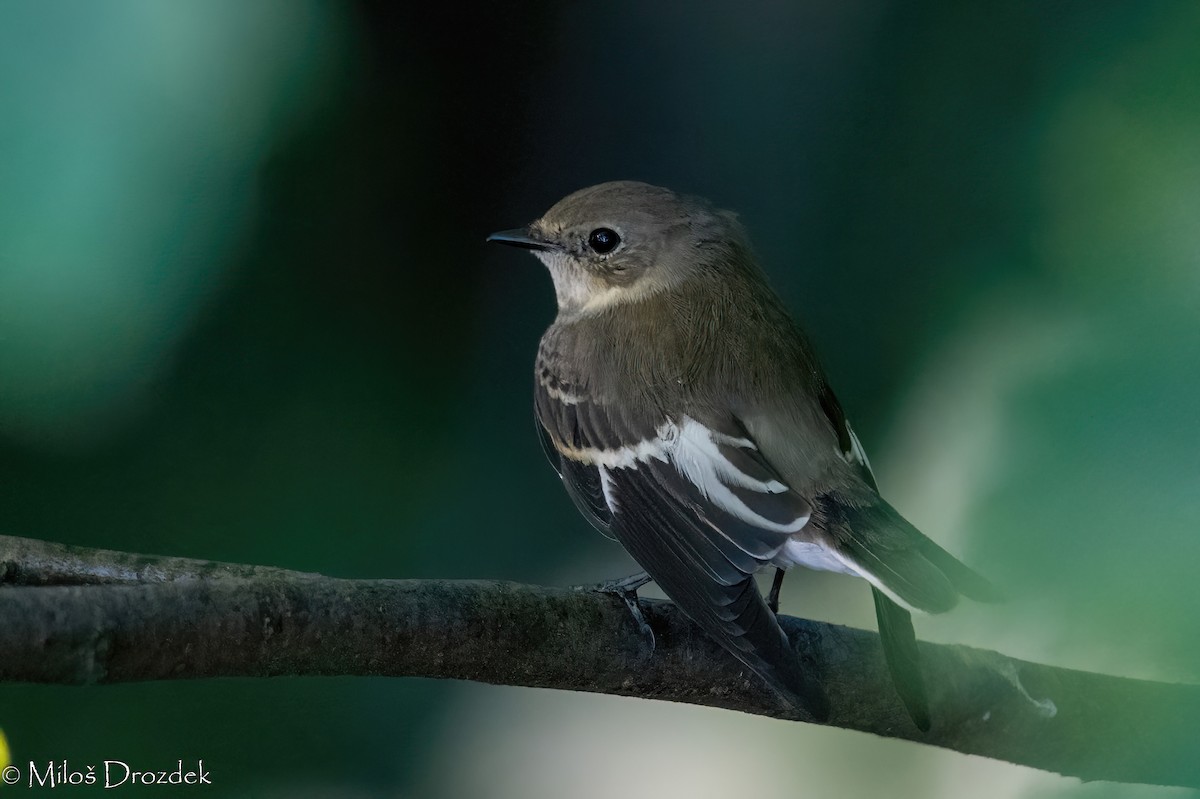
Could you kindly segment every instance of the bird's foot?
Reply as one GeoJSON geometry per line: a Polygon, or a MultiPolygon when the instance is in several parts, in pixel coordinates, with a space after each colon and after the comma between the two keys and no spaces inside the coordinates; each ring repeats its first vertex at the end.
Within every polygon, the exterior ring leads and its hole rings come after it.
{"type": "Polygon", "coordinates": [[[607,580],[597,584],[583,587],[594,592],[614,594],[635,594],[641,588],[653,580],[645,571],[639,573],[616,579],[607,580]]]}
{"type": "Polygon", "coordinates": [[[616,596],[624,603],[634,621],[643,640],[647,644],[648,654],[654,652],[656,644],[654,633],[646,621],[636,591],[653,579],[647,573],[642,572],[630,576],[604,581],[595,585],[577,586],[577,590],[583,590],[616,596]]]}

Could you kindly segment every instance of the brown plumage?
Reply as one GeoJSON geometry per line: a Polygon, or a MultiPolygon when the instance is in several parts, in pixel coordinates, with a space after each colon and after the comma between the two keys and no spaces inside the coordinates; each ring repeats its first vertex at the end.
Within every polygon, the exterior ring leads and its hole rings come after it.
{"type": "Polygon", "coordinates": [[[704,202],[641,183],[619,182],[597,185],[566,197],[527,229],[497,234],[492,239],[534,250],[553,277],[560,313],[541,340],[535,370],[536,410],[546,449],[577,506],[593,524],[616,537],[681,609],[792,704],[819,718],[827,713],[827,701],[799,663],[752,577],[760,568],[800,565],[862,576],[872,583],[881,635],[899,693],[917,725],[928,729],[929,719],[909,611],[948,611],[962,594],[984,600],[996,598],[991,585],[916,530],[879,496],[868,462],[806,339],[768,285],[734,216],[704,202]]]}

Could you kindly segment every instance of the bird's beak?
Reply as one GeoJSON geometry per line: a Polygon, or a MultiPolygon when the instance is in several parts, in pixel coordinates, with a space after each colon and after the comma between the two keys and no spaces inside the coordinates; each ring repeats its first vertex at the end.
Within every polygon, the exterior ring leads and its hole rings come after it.
{"type": "Polygon", "coordinates": [[[493,233],[487,237],[486,242],[495,242],[516,247],[540,251],[544,251],[560,249],[558,245],[536,236],[527,228],[521,228],[493,233]]]}

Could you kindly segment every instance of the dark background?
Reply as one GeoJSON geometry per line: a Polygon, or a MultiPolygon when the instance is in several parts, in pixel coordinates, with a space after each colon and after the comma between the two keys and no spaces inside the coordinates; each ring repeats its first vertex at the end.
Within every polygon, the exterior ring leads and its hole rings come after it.
{"type": "MultiPolygon", "coordinates": [[[[1200,7],[1186,3],[802,3],[408,4],[381,2],[61,2],[0,4],[0,532],[83,545],[275,565],[348,577],[475,577],[567,584],[624,574],[631,564],[574,515],[533,435],[530,377],[537,338],[555,313],[550,282],[532,257],[483,245],[486,233],[527,223],[568,192],[605,179],[640,179],[708,197],[740,214],[774,283],[808,330],[893,502],[931,535],[1002,584],[1013,601],[917,622],[922,637],[996,648],[1020,657],[1141,677],[1196,681],[1197,671],[1200,343],[1200,7]]],[[[1028,796],[1167,795],[1151,789],[1090,786],[1001,764],[853,734],[645,702],[416,680],[327,678],[210,681],[83,688],[0,685],[0,721],[16,762],[123,760],[151,769],[203,757],[222,796],[487,796],[797,795],[1028,796]]],[[[843,577],[807,574],[790,584],[785,611],[872,626],[868,591],[843,577]]]]}

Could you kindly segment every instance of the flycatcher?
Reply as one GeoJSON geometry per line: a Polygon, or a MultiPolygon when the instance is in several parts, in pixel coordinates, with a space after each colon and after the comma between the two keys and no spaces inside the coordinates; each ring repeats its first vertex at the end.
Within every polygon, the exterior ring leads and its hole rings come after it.
{"type": "Polygon", "coordinates": [[[488,240],[529,249],[549,268],[557,298],[558,316],[541,339],[535,370],[536,411],[544,447],[575,504],[594,526],[616,538],[681,610],[792,705],[815,719],[828,717],[828,699],[803,667],[775,618],[782,571],[796,565],[859,576],[871,584],[884,652],[898,693],[918,728],[929,729],[929,714],[910,611],[939,613],[953,608],[961,594],[982,601],[997,599],[993,586],[914,528],[880,496],[867,458],[807,341],[767,282],[734,215],[663,188],[636,182],[611,182],[584,189],[565,198],[527,228],[494,234],[488,240]],[[771,566],[778,568],[768,603],[753,576],[771,566]]]}

